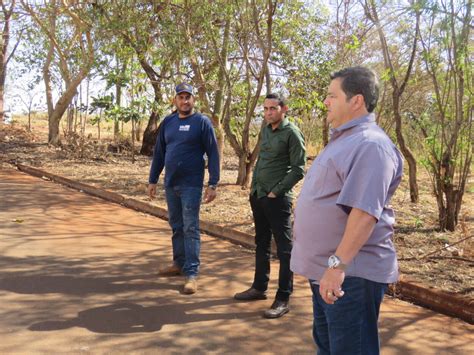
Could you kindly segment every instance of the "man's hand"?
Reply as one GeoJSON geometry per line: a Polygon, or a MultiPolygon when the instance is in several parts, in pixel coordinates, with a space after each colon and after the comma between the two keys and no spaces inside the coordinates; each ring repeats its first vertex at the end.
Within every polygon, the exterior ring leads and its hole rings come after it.
{"type": "Polygon", "coordinates": [[[334,304],[337,299],[343,296],[344,292],[341,287],[345,277],[345,272],[341,270],[337,269],[333,269],[327,268],[323,276],[320,281],[319,292],[324,301],[328,304],[334,304]]]}
{"type": "Polygon", "coordinates": [[[273,192],[269,192],[271,193],[268,193],[267,197],[270,198],[276,198],[277,197],[273,192]]]}
{"type": "Polygon", "coordinates": [[[216,198],[217,194],[216,190],[212,188],[208,187],[207,187],[205,191],[204,202],[205,203],[209,203],[213,201],[216,198]]]}
{"type": "Polygon", "coordinates": [[[156,190],[157,184],[149,184],[147,189],[148,195],[152,201],[155,198],[156,194],[156,190]]]}

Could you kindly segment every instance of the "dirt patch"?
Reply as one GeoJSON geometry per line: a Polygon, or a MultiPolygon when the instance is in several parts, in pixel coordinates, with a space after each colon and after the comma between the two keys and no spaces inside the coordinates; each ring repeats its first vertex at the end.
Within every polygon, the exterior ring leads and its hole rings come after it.
{"type": "MultiPolygon", "coordinates": [[[[397,218],[395,241],[399,257],[401,272],[410,278],[428,286],[470,297],[474,296],[474,244],[473,237],[453,246],[453,244],[472,235],[473,228],[474,194],[474,184],[471,180],[465,193],[460,224],[455,232],[441,232],[437,230],[437,206],[431,191],[431,184],[428,174],[420,168],[419,176],[420,194],[420,201],[417,205],[410,202],[408,185],[405,178],[392,201],[397,218]]],[[[125,196],[150,202],[145,193],[150,162],[150,157],[136,156],[133,164],[130,149],[119,154],[111,152],[107,141],[71,139],[60,148],[51,147],[44,143],[46,139],[44,131],[29,133],[20,125],[4,125],[0,123],[0,165],[8,165],[15,162],[37,167],[52,173],[119,193],[125,196]]],[[[206,221],[253,234],[253,222],[248,201],[248,190],[234,185],[237,175],[237,162],[229,150],[225,155],[217,201],[211,204],[202,206],[201,218],[206,221]]],[[[162,185],[153,204],[166,208],[162,185]]],[[[297,195],[301,187],[301,181],[296,188],[297,195]]]]}

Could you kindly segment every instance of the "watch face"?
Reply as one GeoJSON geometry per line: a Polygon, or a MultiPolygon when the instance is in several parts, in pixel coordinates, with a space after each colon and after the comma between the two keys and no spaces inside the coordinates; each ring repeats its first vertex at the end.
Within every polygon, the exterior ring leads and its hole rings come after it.
{"type": "Polygon", "coordinates": [[[340,261],[338,257],[334,255],[331,255],[328,260],[328,266],[329,268],[333,268],[337,267],[340,263],[340,261]]]}

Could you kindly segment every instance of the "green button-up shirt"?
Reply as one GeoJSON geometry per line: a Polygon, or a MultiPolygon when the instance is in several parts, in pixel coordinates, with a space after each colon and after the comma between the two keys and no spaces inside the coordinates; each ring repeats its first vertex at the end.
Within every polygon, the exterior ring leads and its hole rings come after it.
{"type": "Polygon", "coordinates": [[[277,196],[287,195],[286,196],[292,197],[292,189],[295,184],[303,178],[306,155],[304,138],[297,126],[290,122],[285,118],[274,131],[271,125],[263,127],[261,133],[260,150],[258,160],[254,169],[251,187],[251,194],[257,193],[257,197],[260,198],[265,196],[272,192],[277,196]]]}

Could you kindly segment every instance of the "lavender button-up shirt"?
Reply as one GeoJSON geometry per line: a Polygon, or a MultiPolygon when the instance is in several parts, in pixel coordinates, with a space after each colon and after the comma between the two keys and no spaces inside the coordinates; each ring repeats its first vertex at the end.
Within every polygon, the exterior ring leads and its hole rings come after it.
{"type": "Polygon", "coordinates": [[[394,214],[389,202],[400,182],[403,168],[403,158],[391,140],[375,122],[375,116],[371,114],[350,121],[331,131],[331,140],[314,162],[307,174],[296,204],[294,228],[294,241],[291,259],[291,270],[313,280],[319,281],[327,267],[328,257],[335,252],[342,239],[350,211],[353,207],[362,210],[376,218],[377,222],[369,239],[348,266],[345,276],[355,276],[382,283],[392,283],[398,279],[398,267],[395,249],[392,241],[394,220],[394,214]]]}

